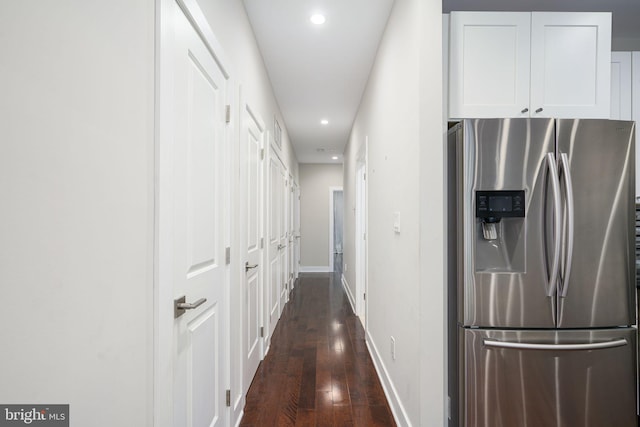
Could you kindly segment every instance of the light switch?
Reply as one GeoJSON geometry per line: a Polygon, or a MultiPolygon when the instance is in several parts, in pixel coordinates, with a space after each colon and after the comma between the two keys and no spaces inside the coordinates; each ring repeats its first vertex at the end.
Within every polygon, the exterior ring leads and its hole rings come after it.
{"type": "Polygon", "coordinates": [[[394,212],[393,217],[394,221],[393,228],[396,233],[400,233],[400,212],[394,212]]]}

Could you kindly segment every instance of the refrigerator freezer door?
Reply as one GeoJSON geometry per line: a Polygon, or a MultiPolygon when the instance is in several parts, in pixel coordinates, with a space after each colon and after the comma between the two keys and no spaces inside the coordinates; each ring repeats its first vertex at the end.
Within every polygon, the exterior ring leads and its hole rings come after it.
{"type": "Polygon", "coordinates": [[[561,266],[561,280],[558,286],[558,328],[581,328],[631,325],[635,323],[634,291],[635,265],[634,227],[635,223],[635,157],[634,122],[600,120],[557,120],[557,136],[560,182],[565,199],[564,210],[563,256],[561,266]]]}
{"type": "MultiPolygon", "coordinates": [[[[553,119],[480,119],[463,121],[464,135],[462,147],[458,147],[458,202],[459,222],[462,226],[458,257],[465,261],[459,266],[458,289],[458,323],[469,326],[521,328],[555,328],[555,294],[550,283],[554,245],[545,229],[546,212],[553,203],[555,186],[551,184],[549,163],[555,168],[555,128],[553,119]],[[484,194],[516,193],[524,190],[525,217],[505,217],[495,224],[497,238],[489,239],[483,233],[483,218],[477,217],[476,204],[491,203],[484,194]]],[[[511,201],[497,198],[498,206],[511,206],[511,201]]],[[[554,226],[547,220],[547,227],[554,226]]]]}
{"type": "Polygon", "coordinates": [[[512,331],[469,329],[460,328],[463,361],[461,375],[462,403],[460,407],[461,427],[511,427],[515,426],[556,427],[599,426],[636,427],[636,329],[630,328],[570,331],[512,331]]]}

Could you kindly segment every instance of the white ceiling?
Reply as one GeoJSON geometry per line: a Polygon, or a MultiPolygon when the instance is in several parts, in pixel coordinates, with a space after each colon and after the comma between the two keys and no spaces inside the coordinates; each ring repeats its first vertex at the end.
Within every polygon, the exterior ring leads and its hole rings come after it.
{"type": "MultiPolygon", "coordinates": [[[[323,163],[342,162],[342,156],[378,46],[394,0],[243,0],[260,49],[298,161],[302,163],[323,163]],[[309,22],[310,15],[319,12],[324,13],[328,21],[320,27],[309,22]],[[322,118],[330,121],[325,127],[320,122],[322,118]],[[331,156],[338,156],[339,160],[332,160],[331,156]]],[[[612,11],[613,38],[640,38],[640,0],[443,0],[443,12],[454,10],[560,11],[612,11]]]]}
{"type": "Polygon", "coordinates": [[[250,20],[292,143],[299,163],[342,163],[342,156],[378,46],[394,0],[243,0],[250,20]],[[308,18],[317,11],[326,15],[326,23],[320,26],[313,25],[308,18]],[[328,119],[329,125],[321,125],[321,119],[328,119]],[[331,156],[338,156],[339,160],[332,160],[331,156]]]}

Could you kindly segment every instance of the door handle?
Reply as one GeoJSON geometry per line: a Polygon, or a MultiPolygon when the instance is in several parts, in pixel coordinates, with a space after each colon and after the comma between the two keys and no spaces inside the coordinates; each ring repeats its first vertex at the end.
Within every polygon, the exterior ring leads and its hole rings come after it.
{"type": "Polygon", "coordinates": [[[609,341],[590,343],[568,344],[550,344],[528,343],[506,342],[488,339],[484,339],[483,344],[488,347],[503,348],[507,348],[525,350],[590,350],[613,348],[623,346],[628,344],[627,339],[620,339],[609,341]]]}
{"type": "Polygon", "coordinates": [[[561,209],[560,186],[556,162],[553,153],[548,153],[546,157],[554,199],[554,225],[555,229],[554,238],[554,248],[552,265],[550,273],[549,282],[547,292],[547,296],[552,297],[556,292],[559,272],[561,251],[561,209]]]}
{"type": "Polygon", "coordinates": [[[192,303],[186,303],[186,297],[182,296],[174,301],[174,318],[177,318],[181,316],[188,310],[194,309],[205,303],[208,300],[205,298],[201,298],[196,301],[192,303]]]}
{"type": "Polygon", "coordinates": [[[278,250],[281,250],[285,248],[285,245],[279,244],[277,247],[278,250]]]}
{"type": "Polygon", "coordinates": [[[569,281],[570,276],[573,251],[575,214],[574,213],[574,195],[572,187],[572,182],[569,165],[568,157],[566,153],[561,153],[560,155],[561,173],[564,183],[566,194],[566,209],[565,214],[567,218],[566,231],[567,240],[565,245],[566,251],[566,256],[564,265],[564,269],[560,283],[561,287],[560,292],[560,297],[567,297],[569,281]]]}
{"type": "Polygon", "coordinates": [[[250,265],[248,261],[245,264],[245,272],[250,271],[248,270],[253,269],[258,267],[258,264],[252,265],[250,265]]]}
{"type": "Polygon", "coordinates": [[[539,113],[543,111],[543,108],[538,108],[534,111],[537,113],[539,113]]]}
{"type": "Polygon", "coordinates": [[[523,114],[528,112],[530,110],[527,108],[525,108],[521,110],[522,115],[523,114]]]}

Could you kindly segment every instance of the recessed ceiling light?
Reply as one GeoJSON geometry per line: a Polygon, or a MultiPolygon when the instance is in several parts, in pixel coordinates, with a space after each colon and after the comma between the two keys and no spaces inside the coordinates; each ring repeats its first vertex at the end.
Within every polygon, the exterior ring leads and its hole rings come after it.
{"type": "Polygon", "coordinates": [[[322,119],[321,122],[322,125],[328,125],[329,121],[326,119],[322,119]]]}
{"type": "Polygon", "coordinates": [[[326,21],[326,19],[324,15],[320,14],[314,14],[310,17],[310,21],[314,24],[317,25],[321,25],[325,23],[326,21]]]}
{"type": "Polygon", "coordinates": [[[338,156],[333,156],[332,159],[334,160],[338,160],[338,156]]]}

